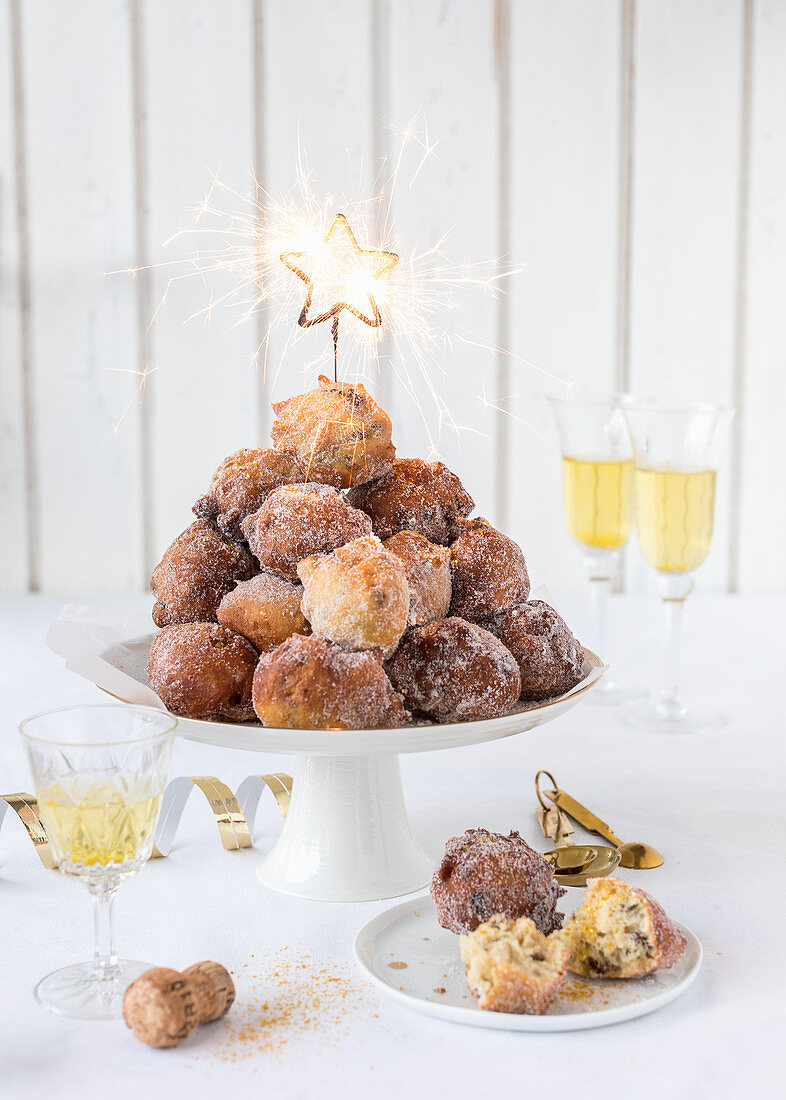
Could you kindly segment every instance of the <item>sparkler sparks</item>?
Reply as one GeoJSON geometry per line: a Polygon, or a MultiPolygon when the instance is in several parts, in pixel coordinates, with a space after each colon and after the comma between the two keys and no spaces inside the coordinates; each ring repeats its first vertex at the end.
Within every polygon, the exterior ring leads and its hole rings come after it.
{"type": "MultiPolygon", "coordinates": [[[[419,414],[433,457],[440,454],[439,441],[444,428],[457,434],[478,429],[457,423],[442,392],[449,388],[454,344],[469,344],[488,353],[489,366],[510,353],[459,323],[464,315],[459,299],[467,290],[497,297],[505,292],[505,281],[523,269],[506,266],[497,258],[480,263],[455,264],[445,252],[449,232],[427,247],[399,242],[391,226],[400,177],[409,188],[422,177],[441,139],[430,138],[425,119],[417,116],[400,132],[401,142],[390,178],[378,177],[371,197],[351,201],[319,198],[301,152],[298,158],[295,190],[280,200],[273,199],[254,178],[248,195],[240,194],[213,174],[206,197],[193,209],[193,223],[179,230],[165,243],[172,248],[187,241],[187,253],[158,265],[168,276],[152,322],[160,313],[175,283],[196,278],[204,282],[206,303],[188,317],[209,322],[222,313],[230,317],[232,328],[264,315],[265,331],[253,357],[267,387],[272,390],[296,343],[316,324],[332,319],[334,376],[338,379],[337,340],[339,315],[345,310],[360,322],[342,325],[342,374],[349,381],[367,380],[369,369],[391,371],[419,414]],[[418,161],[413,174],[404,157],[408,147],[418,161]],[[213,293],[217,278],[229,286],[223,293],[213,293]],[[381,338],[383,331],[391,338],[385,355],[381,338]],[[292,273],[307,285],[304,305],[301,286],[292,273]],[[361,249],[357,240],[376,245],[361,249]]],[[[478,406],[505,412],[505,396],[487,402],[480,367],[478,406]]],[[[323,371],[328,364],[328,343],[309,366],[323,371]]],[[[539,366],[528,365],[561,384],[566,382],[539,366]]]]}

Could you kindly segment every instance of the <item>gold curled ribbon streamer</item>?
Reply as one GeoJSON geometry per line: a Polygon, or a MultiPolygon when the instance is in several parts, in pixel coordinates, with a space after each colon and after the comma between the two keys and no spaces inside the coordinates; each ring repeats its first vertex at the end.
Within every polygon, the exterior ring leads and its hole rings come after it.
{"type": "Polygon", "coordinates": [[[249,823],[249,828],[252,829],[259,801],[265,789],[269,789],[272,793],[283,817],[286,817],[290,804],[293,781],[293,777],[285,773],[274,773],[262,775],[247,776],[238,787],[237,796],[242,812],[249,823]]]}
{"type": "Polygon", "coordinates": [[[235,850],[252,847],[250,831],[234,794],[228,786],[216,777],[206,776],[188,776],[177,778],[171,781],[164,792],[154,846],[151,858],[162,858],[170,853],[177,829],[190,794],[195,787],[202,791],[213,812],[223,847],[227,850],[235,850]]]}
{"type": "Polygon", "coordinates": [[[35,797],[23,792],[0,796],[0,830],[8,809],[13,810],[22,822],[29,836],[44,867],[51,869],[55,868],[56,864],[50,842],[45,828],[39,814],[37,801],[35,797]]]}
{"type": "Polygon", "coordinates": [[[272,791],[283,816],[286,816],[292,785],[292,778],[283,772],[272,775],[250,776],[243,780],[236,796],[228,786],[215,777],[181,777],[171,781],[164,792],[153,852],[151,858],[163,858],[169,854],[188,798],[194,787],[199,788],[208,800],[214,815],[223,847],[227,850],[237,850],[252,847],[251,831],[260,797],[266,786],[272,791]]]}
{"type": "MultiPolygon", "coordinates": [[[[293,778],[285,773],[247,776],[239,785],[237,795],[222,781],[212,776],[186,776],[173,779],[165,789],[151,858],[164,858],[170,853],[180,821],[191,792],[197,788],[203,793],[212,809],[223,848],[228,851],[252,848],[252,832],[259,801],[266,788],[271,791],[283,817],[287,815],[292,789],[293,778]]],[[[26,793],[0,795],[0,829],[8,809],[13,809],[22,822],[44,866],[51,869],[56,867],[53,851],[34,796],[26,793]]]]}

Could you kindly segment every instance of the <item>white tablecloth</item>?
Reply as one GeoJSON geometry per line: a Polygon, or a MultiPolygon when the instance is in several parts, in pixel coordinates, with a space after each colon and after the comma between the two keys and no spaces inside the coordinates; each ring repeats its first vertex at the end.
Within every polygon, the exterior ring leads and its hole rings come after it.
{"type": "MultiPolygon", "coordinates": [[[[652,892],[671,914],[696,931],[705,949],[704,969],[686,995],[650,1017],[599,1030],[541,1035],[483,1031],[430,1019],[377,996],[351,961],[355,930],[393,902],[347,905],[306,902],[270,893],[258,883],[253,869],[281,826],[272,798],[260,804],[253,850],[226,853],[200,795],[192,796],[172,854],[121,887],[116,904],[120,954],[178,968],[207,957],[224,962],[237,976],[238,1004],[227,1022],[204,1028],[175,1051],[153,1051],[135,1041],[122,1023],[81,1023],[51,1016],[33,1001],[32,989],[39,976],[91,954],[90,900],[84,888],[42,868],[18,820],[6,820],[0,840],[0,1095],[4,1097],[232,1097],[249,1088],[270,1097],[487,1097],[573,1094],[585,1097],[770,1097],[780,1093],[784,1000],[782,977],[784,876],[776,861],[786,836],[784,808],[783,598],[696,597],[687,604],[684,668],[688,695],[726,711],[728,726],[712,736],[669,738],[632,732],[612,713],[585,703],[553,725],[491,745],[402,758],[404,781],[413,826],[426,847],[436,852],[447,837],[470,826],[518,830],[543,848],[534,815],[533,776],[539,767],[552,769],[561,785],[598,810],[623,838],[652,841],[666,856],[662,869],[621,875],[652,892]],[[323,1005],[291,1004],[317,969],[315,992],[323,1005]],[[278,981],[263,977],[279,964],[278,981]]],[[[19,718],[50,706],[97,699],[98,690],[68,673],[43,645],[46,629],[65,599],[23,598],[0,601],[0,656],[4,725],[0,750],[2,793],[32,789],[16,728],[19,718]]],[[[618,677],[651,683],[659,669],[660,608],[656,599],[617,597],[611,603],[618,677]]],[[[246,774],[289,769],[289,758],[217,749],[178,741],[170,774],[215,774],[234,788],[246,774]]],[[[580,626],[584,608],[578,599],[561,607],[580,626]]],[[[144,609],[149,600],[121,601],[144,609]]]]}

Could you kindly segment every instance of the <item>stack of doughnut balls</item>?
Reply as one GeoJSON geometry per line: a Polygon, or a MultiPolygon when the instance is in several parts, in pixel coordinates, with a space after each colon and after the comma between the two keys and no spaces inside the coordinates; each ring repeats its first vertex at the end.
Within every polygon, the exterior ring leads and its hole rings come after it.
{"type": "Polygon", "coordinates": [[[336,383],[321,375],[316,389],[274,405],[273,447],[240,450],[223,461],[193,510],[198,518],[176,538],[152,573],[153,620],[161,629],[149,650],[149,682],[171,713],[188,718],[241,722],[257,718],[263,726],[312,729],[387,728],[428,721],[449,722],[497,718],[526,702],[558,697],[582,679],[583,650],[561,617],[544,601],[529,601],[530,583],[521,547],[482,518],[470,518],[475,505],[457,476],[442,463],[395,457],[390,419],[360,384],[336,383]]]}

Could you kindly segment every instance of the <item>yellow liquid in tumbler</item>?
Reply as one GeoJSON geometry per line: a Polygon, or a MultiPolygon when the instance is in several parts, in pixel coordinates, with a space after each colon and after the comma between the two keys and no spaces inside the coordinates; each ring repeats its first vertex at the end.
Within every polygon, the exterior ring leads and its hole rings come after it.
{"type": "Polygon", "coordinates": [[[633,503],[634,465],[632,460],[587,461],[564,456],[563,467],[565,515],[568,532],[578,541],[588,546],[603,549],[614,549],[626,544],[631,534],[633,503]]]}
{"type": "Polygon", "coordinates": [[[57,785],[41,793],[39,804],[43,820],[59,858],[69,863],[95,867],[112,863],[119,864],[135,859],[143,852],[155,828],[161,799],[160,795],[135,800],[125,799],[112,785],[91,785],[82,791],[70,790],[64,785],[57,785]]]}
{"type": "Polygon", "coordinates": [[[660,571],[687,572],[694,570],[703,562],[709,550],[713,528],[715,486],[716,474],[714,470],[686,471],[663,469],[636,469],[636,500],[638,535],[643,555],[649,564],[660,571]]]}

